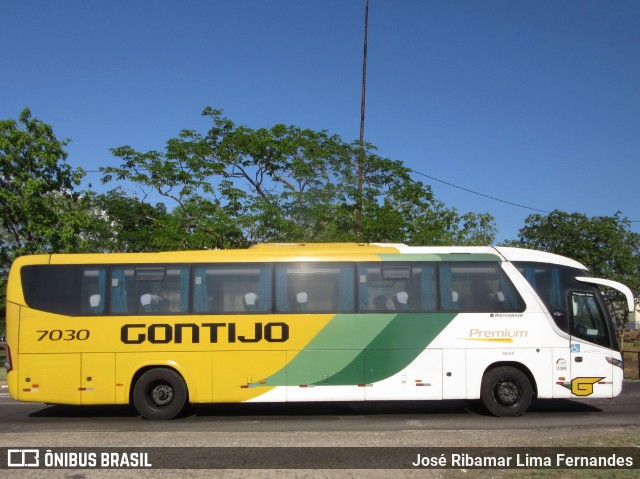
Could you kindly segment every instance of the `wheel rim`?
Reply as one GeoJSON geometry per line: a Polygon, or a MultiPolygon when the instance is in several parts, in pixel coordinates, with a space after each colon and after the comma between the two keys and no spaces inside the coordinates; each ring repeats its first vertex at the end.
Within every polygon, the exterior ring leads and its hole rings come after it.
{"type": "Polygon", "coordinates": [[[149,401],[152,406],[157,407],[164,407],[171,403],[173,399],[174,395],[173,388],[169,384],[165,383],[155,383],[150,389],[148,396],[149,401]]]}
{"type": "Polygon", "coordinates": [[[501,378],[496,384],[494,391],[494,397],[500,405],[510,407],[516,405],[520,400],[522,396],[522,391],[518,382],[510,378],[501,378]]]}

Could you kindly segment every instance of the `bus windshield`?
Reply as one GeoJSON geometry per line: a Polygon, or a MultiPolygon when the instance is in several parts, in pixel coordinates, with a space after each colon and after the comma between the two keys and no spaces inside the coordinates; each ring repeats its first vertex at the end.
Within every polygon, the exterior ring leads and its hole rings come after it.
{"type": "Polygon", "coordinates": [[[516,266],[538,294],[559,328],[572,336],[612,349],[618,348],[614,332],[616,331],[605,303],[597,288],[593,285],[580,281],[576,278],[588,276],[587,271],[556,264],[518,262],[516,266]]]}

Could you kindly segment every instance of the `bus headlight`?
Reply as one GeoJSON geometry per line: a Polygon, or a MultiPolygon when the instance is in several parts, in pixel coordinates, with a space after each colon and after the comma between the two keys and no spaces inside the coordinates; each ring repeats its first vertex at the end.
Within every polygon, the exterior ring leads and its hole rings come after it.
{"type": "Polygon", "coordinates": [[[614,366],[616,366],[622,368],[623,368],[623,362],[622,360],[611,357],[606,357],[607,362],[608,362],[614,366]]]}

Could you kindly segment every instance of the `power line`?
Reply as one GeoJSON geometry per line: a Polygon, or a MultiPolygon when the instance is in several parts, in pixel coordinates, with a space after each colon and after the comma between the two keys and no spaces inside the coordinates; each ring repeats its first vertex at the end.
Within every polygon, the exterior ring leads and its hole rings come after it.
{"type": "MultiPolygon", "coordinates": [[[[510,205],[530,210],[549,214],[551,211],[544,210],[524,205],[495,197],[482,193],[445,181],[423,173],[410,168],[407,169],[412,172],[418,175],[463,191],[479,196],[496,201],[510,205]]],[[[629,220],[629,223],[640,223],[640,220],[629,220]]]]}
{"type": "MultiPolygon", "coordinates": [[[[463,187],[446,181],[426,174],[410,168],[408,168],[412,173],[446,185],[472,194],[516,207],[549,214],[552,211],[545,210],[524,205],[492,196],[463,187]]],[[[98,170],[84,170],[85,173],[102,173],[98,170]]],[[[629,220],[629,223],[640,223],[640,220],[629,220]]]]}
{"type": "Polygon", "coordinates": [[[464,191],[479,196],[503,203],[522,208],[534,211],[545,213],[552,213],[549,211],[540,209],[528,206],[505,200],[482,193],[463,187],[456,185],[451,183],[420,172],[413,169],[409,168],[410,171],[418,175],[438,182],[464,191]]]}

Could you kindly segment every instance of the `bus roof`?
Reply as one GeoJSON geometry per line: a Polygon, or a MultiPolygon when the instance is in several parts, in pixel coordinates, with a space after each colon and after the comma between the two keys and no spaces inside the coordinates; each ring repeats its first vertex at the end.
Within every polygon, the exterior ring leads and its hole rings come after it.
{"type": "Polygon", "coordinates": [[[585,266],[578,262],[560,255],[528,249],[509,247],[475,246],[408,246],[404,244],[378,243],[264,243],[245,249],[184,251],[149,253],[92,253],[36,255],[19,258],[15,266],[27,264],[90,264],[151,263],[225,262],[241,261],[243,262],[301,260],[326,260],[343,261],[347,259],[360,260],[379,260],[379,255],[403,255],[479,255],[499,261],[513,261],[551,263],[586,270],[585,266]]]}
{"type": "Polygon", "coordinates": [[[549,263],[562,265],[583,270],[588,270],[588,268],[579,262],[561,255],[535,250],[522,248],[510,247],[498,247],[494,248],[508,261],[513,262],[532,262],[549,263]]]}

